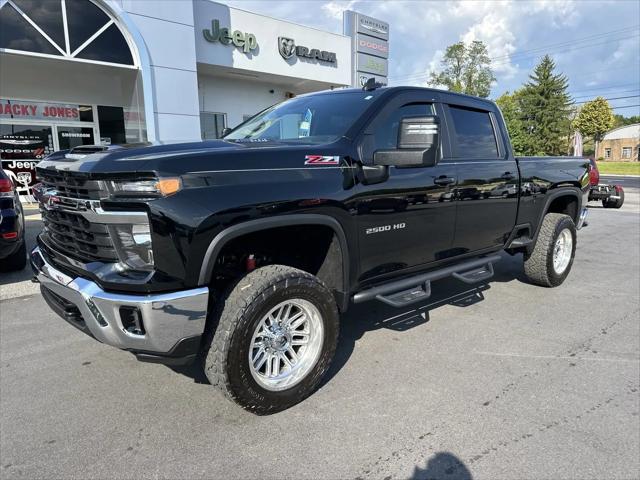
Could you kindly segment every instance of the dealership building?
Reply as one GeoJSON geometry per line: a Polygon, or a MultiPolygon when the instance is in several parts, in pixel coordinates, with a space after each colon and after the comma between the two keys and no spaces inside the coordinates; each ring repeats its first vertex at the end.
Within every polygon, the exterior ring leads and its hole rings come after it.
{"type": "Polygon", "coordinates": [[[354,12],[345,12],[343,34],[337,34],[250,12],[207,0],[0,0],[0,151],[3,167],[24,183],[32,184],[34,164],[49,152],[81,145],[147,142],[173,142],[217,138],[225,127],[233,127],[264,108],[300,94],[355,85],[371,77],[386,84],[388,53],[388,24],[354,12]]]}

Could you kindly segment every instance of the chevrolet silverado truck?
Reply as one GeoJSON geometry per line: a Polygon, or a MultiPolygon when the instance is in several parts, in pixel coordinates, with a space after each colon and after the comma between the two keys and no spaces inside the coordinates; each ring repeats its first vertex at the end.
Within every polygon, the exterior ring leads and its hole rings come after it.
{"type": "Polygon", "coordinates": [[[562,284],[571,270],[576,247],[576,231],[584,224],[589,186],[587,158],[514,158],[501,112],[491,101],[444,91],[407,87],[379,88],[369,84],[364,88],[322,92],[296,97],[262,111],[216,141],[152,146],[87,146],[53,154],[38,165],[44,227],[30,258],[45,301],[64,319],[97,340],[137,355],[138,360],[178,365],[200,359],[209,381],[242,407],[259,415],[277,412],[300,402],[316,389],[329,368],[338,342],[340,316],[351,304],[377,300],[398,309],[429,298],[431,282],[450,276],[467,283],[489,281],[500,252],[523,253],[525,273],[532,283],[550,288],[562,284]]]}

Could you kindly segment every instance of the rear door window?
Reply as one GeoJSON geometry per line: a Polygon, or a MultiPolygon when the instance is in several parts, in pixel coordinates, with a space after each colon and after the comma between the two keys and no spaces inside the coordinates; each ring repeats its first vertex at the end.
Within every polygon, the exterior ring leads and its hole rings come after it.
{"type": "Polygon", "coordinates": [[[452,140],[453,154],[455,158],[471,160],[478,159],[497,159],[499,156],[495,133],[489,112],[450,105],[449,110],[453,125],[452,140]]]}

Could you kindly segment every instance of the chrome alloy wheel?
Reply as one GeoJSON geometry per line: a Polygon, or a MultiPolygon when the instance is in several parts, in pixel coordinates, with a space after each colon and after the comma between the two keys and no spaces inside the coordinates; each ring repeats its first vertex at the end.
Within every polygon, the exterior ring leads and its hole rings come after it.
{"type": "Polygon", "coordinates": [[[556,274],[561,275],[567,268],[571,259],[573,247],[573,238],[570,230],[565,228],[565,229],[561,231],[553,247],[553,267],[556,274]]]}
{"type": "Polygon", "coordinates": [[[261,387],[271,391],[277,391],[290,388],[303,380],[316,364],[322,349],[324,334],[324,328],[320,312],[311,302],[301,299],[291,299],[278,304],[263,317],[254,332],[249,351],[249,363],[252,376],[261,387]]]}

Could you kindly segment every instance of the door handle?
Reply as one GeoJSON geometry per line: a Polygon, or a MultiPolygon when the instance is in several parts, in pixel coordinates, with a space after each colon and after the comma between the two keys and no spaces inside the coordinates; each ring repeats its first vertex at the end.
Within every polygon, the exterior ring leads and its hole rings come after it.
{"type": "Polygon", "coordinates": [[[510,172],[506,172],[501,175],[502,180],[503,179],[508,180],[512,180],[516,178],[516,176],[510,172]]]}
{"type": "Polygon", "coordinates": [[[443,186],[450,185],[456,182],[456,179],[453,177],[441,176],[436,178],[435,177],[434,182],[435,184],[443,186]]]}

